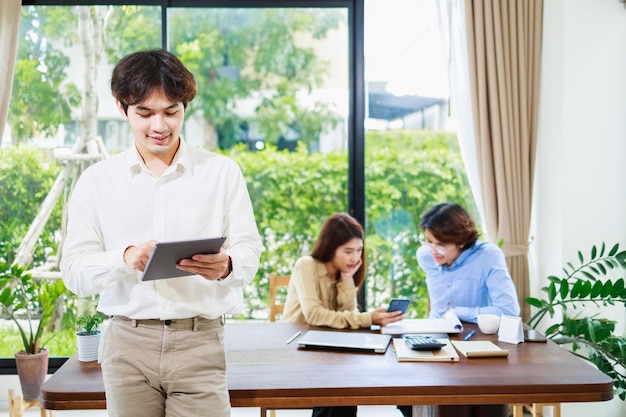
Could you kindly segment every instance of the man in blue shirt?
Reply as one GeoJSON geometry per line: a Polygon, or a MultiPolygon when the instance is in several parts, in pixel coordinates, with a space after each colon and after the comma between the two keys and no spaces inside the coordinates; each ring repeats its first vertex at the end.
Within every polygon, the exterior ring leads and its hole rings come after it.
{"type": "Polygon", "coordinates": [[[417,261],[426,274],[426,283],[430,300],[430,317],[440,317],[447,311],[453,308],[458,318],[463,321],[475,323],[479,314],[487,314],[519,316],[520,308],[515,288],[501,250],[492,243],[478,241],[477,231],[472,220],[462,207],[455,204],[438,204],[423,215],[420,227],[424,233],[424,244],[417,252],[417,261]]]}
{"type": "Polygon", "coordinates": [[[508,271],[503,252],[495,244],[478,241],[479,233],[468,213],[460,205],[443,203],[435,206],[423,214],[420,226],[424,234],[424,244],[417,252],[417,261],[426,274],[426,280],[430,301],[430,317],[441,317],[448,309],[453,309],[461,321],[476,323],[478,314],[512,315],[517,317],[521,312],[515,287],[508,271]]]}
{"type": "MultiPolygon", "coordinates": [[[[452,309],[461,321],[476,323],[478,314],[512,315],[519,316],[520,308],[515,287],[508,271],[503,252],[495,244],[478,241],[479,234],[474,222],[466,211],[457,204],[440,203],[423,213],[419,227],[423,232],[423,245],[417,250],[417,261],[426,274],[426,280],[430,302],[430,317],[435,318],[441,317],[447,311],[452,309]]],[[[422,416],[434,414],[440,417],[467,417],[471,416],[492,417],[499,417],[507,415],[507,404],[497,405],[422,406],[418,409],[422,416]]],[[[413,411],[411,406],[398,406],[405,417],[412,417],[413,411]]]]}

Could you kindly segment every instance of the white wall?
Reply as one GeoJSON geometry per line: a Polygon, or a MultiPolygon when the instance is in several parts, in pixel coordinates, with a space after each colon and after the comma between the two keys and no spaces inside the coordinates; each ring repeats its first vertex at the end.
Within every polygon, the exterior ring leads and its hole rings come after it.
{"type": "MultiPolygon", "coordinates": [[[[533,222],[531,233],[534,239],[531,249],[531,290],[533,295],[540,295],[540,288],[546,284],[545,277],[549,275],[561,276],[562,265],[570,261],[577,263],[576,253],[580,249],[588,258],[591,245],[619,243],[626,250],[626,9],[619,0],[544,0],[544,23],[539,124],[533,222]]],[[[596,415],[607,417],[626,416],[626,403],[615,399],[609,402],[583,404],[573,403],[563,405],[563,414],[571,417],[596,415]]],[[[626,310],[622,305],[602,314],[618,321],[623,330],[626,310]]]]}

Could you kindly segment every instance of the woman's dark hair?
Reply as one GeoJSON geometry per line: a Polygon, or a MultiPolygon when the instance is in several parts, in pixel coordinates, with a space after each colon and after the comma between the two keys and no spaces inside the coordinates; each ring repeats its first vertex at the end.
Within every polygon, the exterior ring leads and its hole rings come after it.
{"type": "Polygon", "coordinates": [[[121,59],[114,68],[111,81],[111,89],[113,97],[120,102],[126,113],[129,106],[139,103],[150,96],[153,92],[161,90],[173,102],[182,102],[186,109],[197,93],[197,86],[193,75],[175,55],[163,49],[134,52],[121,59]]]}
{"type": "MultiPolygon", "coordinates": [[[[326,263],[332,261],[335,256],[337,248],[345,244],[354,238],[360,239],[364,241],[364,230],[357,220],[347,214],[342,213],[338,213],[330,216],[325,222],[320,232],[319,236],[311,253],[312,257],[320,262],[326,263]]],[[[365,278],[366,265],[365,248],[364,246],[361,256],[362,264],[354,275],[355,286],[360,288],[365,278]]]]}
{"type": "Polygon", "coordinates": [[[442,244],[453,243],[462,246],[463,250],[472,247],[476,242],[480,234],[476,228],[475,223],[465,209],[458,204],[440,203],[431,208],[422,214],[419,226],[422,230],[428,229],[433,236],[442,244]]]}

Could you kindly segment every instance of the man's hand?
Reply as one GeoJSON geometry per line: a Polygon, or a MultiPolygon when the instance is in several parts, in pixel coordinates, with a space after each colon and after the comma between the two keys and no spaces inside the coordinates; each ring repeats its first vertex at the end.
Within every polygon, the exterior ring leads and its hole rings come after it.
{"type": "Polygon", "coordinates": [[[219,252],[215,254],[196,254],[190,259],[184,259],[179,262],[176,267],[181,270],[193,273],[201,276],[208,280],[215,280],[227,277],[229,275],[231,268],[231,259],[222,247],[219,252]]]}
{"type": "Polygon", "coordinates": [[[151,254],[155,245],[157,242],[156,240],[152,240],[136,246],[129,246],[125,251],[123,257],[126,264],[133,269],[136,269],[143,272],[151,254]]]}

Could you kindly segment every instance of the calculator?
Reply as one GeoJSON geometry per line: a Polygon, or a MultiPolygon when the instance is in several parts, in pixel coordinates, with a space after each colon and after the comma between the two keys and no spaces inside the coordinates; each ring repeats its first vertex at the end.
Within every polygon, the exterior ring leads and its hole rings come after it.
{"type": "Polygon", "coordinates": [[[444,346],[446,346],[446,344],[427,336],[404,336],[405,343],[409,348],[413,350],[424,351],[429,351],[440,350],[444,346]]]}

